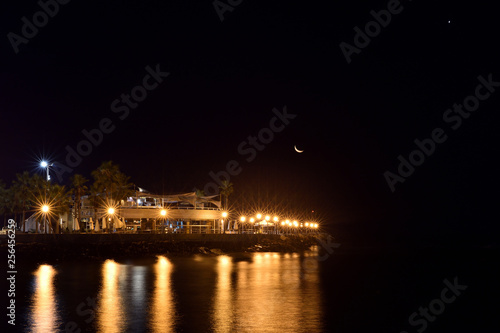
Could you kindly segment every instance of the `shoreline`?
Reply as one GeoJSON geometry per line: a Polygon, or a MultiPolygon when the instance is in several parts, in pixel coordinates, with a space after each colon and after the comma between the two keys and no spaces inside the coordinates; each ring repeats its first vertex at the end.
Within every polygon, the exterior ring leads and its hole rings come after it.
{"type": "MultiPolygon", "coordinates": [[[[72,260],[91,261],[109,259],[129,259],[155,257],[163,254],[184,255],[191,254],[214,255],[226,254],[238,252],[299,252],[307,250],[330,237],[328,234],[321,233],[312,235],[281,235],[259,234],[54,234],[16,234],[16,256],[19,261],[28,262],[54,262],[72,260]]],[[[3,237],[0,241],[0,248],[6,249],[8,243],[3,237]]]]}

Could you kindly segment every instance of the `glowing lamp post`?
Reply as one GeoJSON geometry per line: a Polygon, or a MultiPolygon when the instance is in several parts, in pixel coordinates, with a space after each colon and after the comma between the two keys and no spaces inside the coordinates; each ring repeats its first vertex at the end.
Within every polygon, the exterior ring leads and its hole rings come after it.
{"type": "MultiPolygon", "coordinates": [[[[53,163],[49,164],[47,161],[43,160],[40,162],[40,166],[45,169],[46,169],[46,179],[47,183],[45,187],[45,199],[47,202],[47,189],[48,183],[50,180],[49,168],[53,165],[53,163]]],[[[44,226],[46,223],[46,214],[44,214],[44,226]]],[[[48,230],[46,228],[46,234],[48,230]]],[[[43,206],[47,206],[47,207],[49,206],[45,205],[43,206]]],[[[48,210],[47,211],[48,213],[48,210]]]]}
{"type": "Polygon", "coordinates": [[[277,227],[279,220],[280,219],[276,216],[273,217],[274,225],[274,233],[277,234],[278,232],[278,225],[277,227]]]}
{"type": "MultiPolygon", "coordinates": [[[[113,207],[109,207],[107,211],[109,217],[108,218],[108,223],[109,221],[108,225],[110,230],[110,232],[109,230],[110,233],[113,228],[112,227],[112,218],[115,212],[115,209],[113,207]]],[[[96,222],[97,224],[97,221],[96,222]]]]}
{"type": "Polygon", "coordinates": [[[240,220],[242,223],[241,233],[244,233],[244,229],[243,231],[244,228],[243,228],[245,224],[246,218],[245,216],[242,216],[241,215],[240,220]]]}
{"type": "Polygon", "coordinates": [[[224,235],[225,233],[224,220],[228,215],[228,214],[225,210],[221,215],[223,219],[221,219],[221,225],[224,235]]]}
{"type": "Polygon", "coordinates": [[[164,209],[161,209],[160,214],[162,221],[162,233],[165,233],[165,220],[167,213],[168,212],[164,209]]]}
{"type": "Polygon", "coordinates": [[[272,218],[268,215],[266,215],[265,218],[265,222],[263,223],[265,227],[264,229],[267,234],[269,232],[269,228],[267,227],[271,224],[269,223],[271,219],[272,218]]]}
{"type": "Polygon", "coordinates": [[[44,217],[44,229],[45,233],[48,233],[48,227],[47,218],[47,214],[48,214],[50,210],[50,206],[46,204],[45,204],[41,206],[41,211],[44,217]]]}
{"type": "Polygon", "coordinates": [[[256,225],[260,225],[260,223],[259,223],[262,219],[262,214],[258,213],[256,215],[256,225]]]}
{"type": "Polygon", "coordinates": [[[45,161],[41,161],[40,164],[41,167],[45,169],[46,169],[46,180],[49,181],[50,181],[50,178],[49,169],[52,165],[53,167],[53,163],[49,163],[45,161]]]}

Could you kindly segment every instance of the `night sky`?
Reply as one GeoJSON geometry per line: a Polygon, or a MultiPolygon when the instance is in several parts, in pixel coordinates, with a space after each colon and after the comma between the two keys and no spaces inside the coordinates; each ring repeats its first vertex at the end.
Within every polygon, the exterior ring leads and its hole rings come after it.
{"type": "Polygon", "coordinates": [[[82,131],[98,128],[103,120],[110,131],[72,171],[64,173],[60,182],[67,185],[72,174],[80,173],[90,178],[90,172],[108,159],[117,162],[133,183],[155,193],[175,193],[192,191],[212,181],[208,173],[224,171],[229,161],[238,161],[241,172],[230,179],[236,191],[230,199],[236,209],[251,207],[280,207],[306,218],[316,216],[329,231],[363,239],[405,240],[475,238],[487,244],[498,230],[497,203],[499,179],[497,168],[500,85],[480,88],[482,96],[489,92],[477,109],[461,121],[443,118],[446,111],[475,93],[481,77],[500,83],[497,10],[494,3],[484,1],[467,3],[420,1],[336,1],[328,3],[295,1],[222,1],[219,15],[212,1],[74,1],[59,5],[58,12],[41,24],[36,35],[22,40],[23,16],[32,24],[34,14],[42,9],[36,1],[11,1],[1,4],[0,138],[0,178],[8,183],[21,171],[42,172],[36,167],[42,157],[67,166],[67,146],[74,150],[85,137],[82,131]],[[397,175],[400,155],[407,159],[417,147],[413,140],[428,140],[435,129],[440,127],[447,138],[403,181],[395,184],[393,193],[384,175],[387,170],[397,175]],[[386,26],[371,32],[370,40],[346,58],[339,44],[343,42],[355,47],[356,26],[364,33],[366,24],[375,19],[371,13],[389,9],[394,12],[386,26]],[[257,137],[286,106],[290,122],[269,139],[267,129],[262,134],[269,142],[254,155],[237,151],[249,148],[249,136],[257,137]],[[145,80],[151,90],[135,89],[142,101],[127,107],[121,96],[130,94],[136,86],[144,86],[144,76],[159,70],[163,75],[145,80]],[[294,144],[304,153],[294,152],[294,144]]]}

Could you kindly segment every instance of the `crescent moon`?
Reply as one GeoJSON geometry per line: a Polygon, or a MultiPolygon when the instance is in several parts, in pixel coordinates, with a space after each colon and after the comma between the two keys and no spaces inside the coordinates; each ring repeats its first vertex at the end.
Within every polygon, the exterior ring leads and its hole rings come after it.
{"type": "Polygon", "coordinates": [[[299,150],[294,144],[294,148],[296,152],[301,153],[305,150],[299,150]]]}

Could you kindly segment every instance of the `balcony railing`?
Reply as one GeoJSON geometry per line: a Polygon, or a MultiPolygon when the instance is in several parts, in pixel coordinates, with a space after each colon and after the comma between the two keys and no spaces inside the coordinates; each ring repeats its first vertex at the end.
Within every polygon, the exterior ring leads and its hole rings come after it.
{"type": "Polygon", "coordinates": [[[172,206],[163,207],[161,206],[120,206],[119,209],[121,208],[132,209],[160,209],[175,210],[173,209],[182,210],[219,210],[219,208],[215,207],[192,207],[172,206]]]}
{"type": "MultiPolygon", "coordinates": [[[[124,206],[119,206],[118,209],[157,209],[178,210],[220,210],[219,208],[215,207],[193,207],[185,206],[187,207],[177,206],[169,206],[165,207],[159,206],[135,206],[137,205],[132,206],[122,205],[124,206]]],[[[95,207],[89,206],[84,206],[80,209],[83,211],[93,211],[95,207]]]]}

